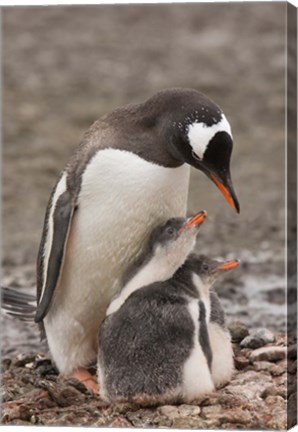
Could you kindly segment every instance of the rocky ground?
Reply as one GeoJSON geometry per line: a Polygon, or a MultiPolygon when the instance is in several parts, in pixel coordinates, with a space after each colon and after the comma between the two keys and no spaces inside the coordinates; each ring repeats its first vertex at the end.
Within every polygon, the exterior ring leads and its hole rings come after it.
{"type": "Polygon", "coordinates": [[[13,425],[60,425],[127,427],[158,427],[219,429],[271,429],[282,430],[294,424],[293,414],[296,404],[295,372],[297,367],[295,339],[289,340],[290,346],[288,350],[288,376],[289,386],[287,392],[286,343],[284,336],[280,334],[273,335],[270,331],[263,329],[250,334],[246,326],[238,322],[234,322],[230,325],[235,355],[235,372],[230,383],[199,401],[192,404],[172,405],[153,407],[142,407],[128,403],[114,406],[105,404],[98,396],[91,395],[78,381],[59,377],[49,358],[42,354],[20,354],[12,359],[3,357],[2,364],[3,371],[2,378],[2,423],[13,425]],[[287,419],[287,411],[290,415],[287,419]]]}
{"type": "MultiPolygon", "coordinates": [[[[235,342],[236,370],[232,383],[196,405],[139,409],[131,406],[107,407],[75,383],[58,378],[49,360],[45,344],[41,344],[36,326],[1,316],[3,375],[3,423],[42,424],[90,424],[97,425],[250,428],[282,428],[286,426],[286,366],[284,354],[286,322],[285,269],[285,205],[284,189],[285,173],[284,148],[285,126],[285,2],[271,3],[197,4],[67,7],[6,8],[2,11],[3,55],[3,284],[33,291],[35,284],[35,263],[46,204],[57,177],[86,130],[98,117],[120,105],[141,101],[163,88],[182,86],[195,88],[207,94],[223,108],[232,126],[235,145],[232,160],[232,177],[241,205],[240,217],[236,216],[203,174],[193,170],[190,183],[188,214],[204,209],[208,210],[208,220],[200,233],[198,250],[212,257],[241,258],[241,266],[216,286],[229,320],[242,320],[252,335],[259,327],[266,327],[276,335],[276,342],[267,342],[276,348],[279,357],[254,357],[254,348],[242,347],[235,342]]],[[[288,291],[288,299],[294,304],[296,297],[295,280],[288,291]]],[[[294,406],[296,400],[289,380],[288,407],[294,406]]],[[[289,239],[296,228],[289,227],[289,239]]],[[[290,200],[295,190],[291,189],[288,196],[290,200]]],[[[288,258],[295,258],[295,253],[289,253],[288,258]]],[[[292,359],[292,373],[296,366],[292,359]]]]}

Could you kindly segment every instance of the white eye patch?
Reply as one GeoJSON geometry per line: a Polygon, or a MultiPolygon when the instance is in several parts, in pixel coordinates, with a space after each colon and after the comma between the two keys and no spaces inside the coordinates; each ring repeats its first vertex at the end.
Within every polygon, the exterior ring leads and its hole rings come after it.
{"type": "Polygon", "coordinates": [[[189,125],[187,134],[190,145],[195,153],[199,159],[203,159],[203,157],[209,143],[214,136],[218,132],[227,132],[232,138],[231,128],[229,123],[223,113],[220,122],[216,123],[211,126],[207,126],[205,122],[196,122],[189,125]]]}

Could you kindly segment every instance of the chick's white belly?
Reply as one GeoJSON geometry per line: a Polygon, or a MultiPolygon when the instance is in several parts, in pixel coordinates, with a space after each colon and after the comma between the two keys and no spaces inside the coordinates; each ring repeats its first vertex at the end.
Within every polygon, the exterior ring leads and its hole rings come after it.
{"type": "MultiPolygon", "coordinates": [[[[112,297],[120,288],[120,280],[125,269],[136,257],[153,226],[170,217],[184,215],[186,211],[188,180],[188,172],[181,167],[166,173],[170,179],[163,175],[162,182],[157,183],[148,177],[144,186],[137,183],[126,186],[119,175],[110,181],[110,187],[106,187],[108,179],[99,177],[94,185],[87,176],[81,191],[78,204],[70,232],[62,274],[58,285],[55,290],[54,297],[48,314],[44,321],[50,349],[60,371],[67,373],[79,366],[83,366],[95,358],[97,347],[97,337],[100,323],[104,318],[106,309],[112,297]],[[177,176],[177,184],[174,183],[177,176]]],[[[170,169],[158,167],[158,171],[170,169]]]]}

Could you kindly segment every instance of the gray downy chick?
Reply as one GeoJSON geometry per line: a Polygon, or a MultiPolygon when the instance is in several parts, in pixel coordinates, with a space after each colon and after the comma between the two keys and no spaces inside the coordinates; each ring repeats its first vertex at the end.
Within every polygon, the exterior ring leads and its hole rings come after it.
{"type": "Polygon", "coordinates": [[[193,267],[183,264],[193,249],[199,227],[207,214],[202,212],[188,220],[181,218],[171,219],[153,231],[146,250],[133,267],[128,270],[123,288],[118,296],[111,303],[107,311],[107,316],[101,326],[99,334],[98,376],[101,397],[110,402],[119,402],[128,401],[143,404],[190,401],[209,393],[214,389],[211,374],[212,355],[207,328],[207,317],[210,313],[210,302],[200,294],[193,280],[193,267]]]}
{"type": "Polygon", "coordinates": [[[234,368],[233,352],[230,333],[226,325],[226,319],[223,307],[218,296],[213,288],[214,283],[227,272],[239,266],[240,260],[232,260],[224,262],[213,260],[203,255],[198,256],[191,256],[188,260],[188,265],[192,265],[195,273],[194,280],[203,297],[208,298],[209,292],[209,306],[207,301],[207,314],[209,339],[212,353],[212,362],[211,371],[212,377],[215,387],[221,386],[230,381],[234,368]]]}

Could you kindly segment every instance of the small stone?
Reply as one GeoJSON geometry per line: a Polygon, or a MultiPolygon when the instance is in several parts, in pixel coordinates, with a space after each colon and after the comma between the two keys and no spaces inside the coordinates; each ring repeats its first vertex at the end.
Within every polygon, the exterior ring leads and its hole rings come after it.
{"type": "Polygon", "coordinates": [[[26,354],[22,353],[22,354],[17,355],[15,359],[13,360],[12,365],[16,367],[23,367],[27,364],[34,362],[35,358],[35,355],[26,354]]]}
{"type": "Polygon", "coordinates": [[[199,406],[193,405],[183,404],[179,406],[166,405],[161,407],[158,410],[160,414],[164,415],[170,419],[180,418],[183,417],[196,416],[200,414],[201,410],[199,406]]]}
{"type": "MultiPolygon", "coordinates": [[[[185,418],[180,418],[174,419],[171,428],[178,429],[206,429],[209,425],[200,417],[183,417],[185,418]]],[[[215,427],[217,424],[217,420],[213,422],[215,427]]]]}
{"type": "Polygon", "coordinates": [[[4,403],[2,407],[2,422],[4,423],[8,423],[12,421],[12,420],[19,419],[27,421],[30,421],[30,417],[31,417],[29,408],[25,405],[19,404],[16,402],[12,402],[10,403],[4,403]]]}
{"type": "Polygon", "coordinates": [[[277,405],[284,404],[285,402],[284,398],[278,395],[274,395],[276,396],[268,396],[266,399],[266,404],[268,405],[272,405],[276,406],[277,405]]]}
{"type": "Polygon", "coordinates": [[[265,328],[261,328],[256,331],[250,335],[245,337],[241,342],[240,344],[241,348],[247,348],[256,349],[261,347],[269,343],[271,343],[275,341],[275,337],[273,333],[265,328]]]}
{"type": "Polygon", "coordinates": [[[35,368],[37,368],[42,365],[52,365],[52,363],[51,359],[44,356],[38,353],[35,359],[34,364],[35,368]]]}
{"type": "Polygon", "coordinates": [[[30,362],[32,363],[26,363],[25,368],[29,369],[33,369],[34,365],[34,362],[30,362]]]}
{"type": "Polygon", "coordinates": [[[58,406],[63,407],[67,407],[73,404],[78,404],[84,400],[84,396],[76,389],[73,387],[67,386],[65,382],[63,381],[56,384],[46,380],[42,380],[44,381],[40,381],[40,387],[41,387],[47,390],[51,398],[58,406]]]}
{"type": "Polygon", "coordinates": [[[286,398],[286,390],[285,388],[281,388],[274,385],[269,385],[271,386],[266,387],[262,393],[260,395],[262,399],[267,399],[269,395],[270,396],[281,396],[282,398],[286,398]]]}
{"type": "Polygon", "coordinates": [[[179,412],[181,417],[196,416],[200,414],[201,410],[199,406],[193,405],[183,404],[179,406],[179,412]]]}
{"type": "Polygon", "coordinates": [[[166,405],[161,407],[160,406],[159,411],[158,409],[159,413],[166,416],[167,417],[171,419],[177,418],[180,416],[179,411],[177,406],[166,405]]]}
{"type": "Polygon", "coordinates": [[[254,365],[254,370],[259,371],[265,370],[269,370],[272,365],[273,364],[267,361],[255,361],[253,367],[254,365]]]}
{"type": "Polygon", "coordinates": [[[112,421],[108,426],[109,427],[117,428],[122,427],[126,427],[130,428],[132,425],[128,420],[123,417],[118,417],[112,421]]]}
{"type": "Polygon", "coordinates": [[[154,422],[155,413],[152,410],[143,408],[133,412],[128,412],[126,416],[131,423],[132,423],[134,427],[147,427],[153,426],[154,422]]]}
{"type": "Polygon", "coordinates": [[[30,422],[33,424],[39,423],[38,422],[38,417],[37,416],[33,414],[30,418],[30,422]]]}
{"type": "Polygon", "coordinates": [[[282,364],[277,365],[267,361],[255,361],[253,364],[254,370],[259,371],[267,371],[271,373],[271,375],[276,376],[278,376],[287,371],[285,365],[280,365],[282,364]]]}
{"type": "Polygon", "coordinates": [[[208,419],[211,417],[218,417],[221,412],[222,414],[223,409],[221,405],[217,404],[215,405],[207,406],[202,409],[202,417],[206,419],[208,419]]]}
{"type": "Polygon", "coordinates": [[[235,356],[234,362],[236,369],[241,370],[245,369],[249,364],[249,360],[246,357],[242,356],[237,356],[236,358],[235,356]]]}
{"type": "Polygon", "coordinates": [[[285,373],[281,375],[277,377],[276,377],[274,381],[276,385],[286,385],[287,383],[287,374],[285,373]]]}
{"type": "Polygon", "coordinates": [[[281,375],[286,372],[286,369],[280,365],[272,364],[271,368],[269,369],[269,373],[270,372],[272,376],[276,377],[281,375]]]}
{"type": "Polygon", "coordinates": [[[223,394],[218,397],[218,402],[226,407],[234,408],[235,406],[239,406],[244,405],[247,403],[247,399],[246,396],[242,396],[231,394],[223,394]]]}
{"type": "Polygon", "coordinates": [[[286,356],[286,348],[284,347],[272,346],[268,347],[263,347],[252,351],[249,358],[252,363],[256,361],[260,361],[265,360],[265,361],[274,362],[285,358],[286,356]]]}
{"type": "Polygon", "coordinates": [[[247,410],[240,409],[238,410],[236,409],[232,411],[229,411],[219,418],[221,424],[228,422],[233,424],[234,423],[246,425],[248,425],[251,420],[252,416],[250,412],[247,410]]]}
{"type": "Polygon", "coordinates": [[[232,338],[232,342],[239,342],[243,340],[249,333],[249,331],[246,325],[240,321],[232,321],[228,326],[228,328],[230,332],[232,338]]]}

